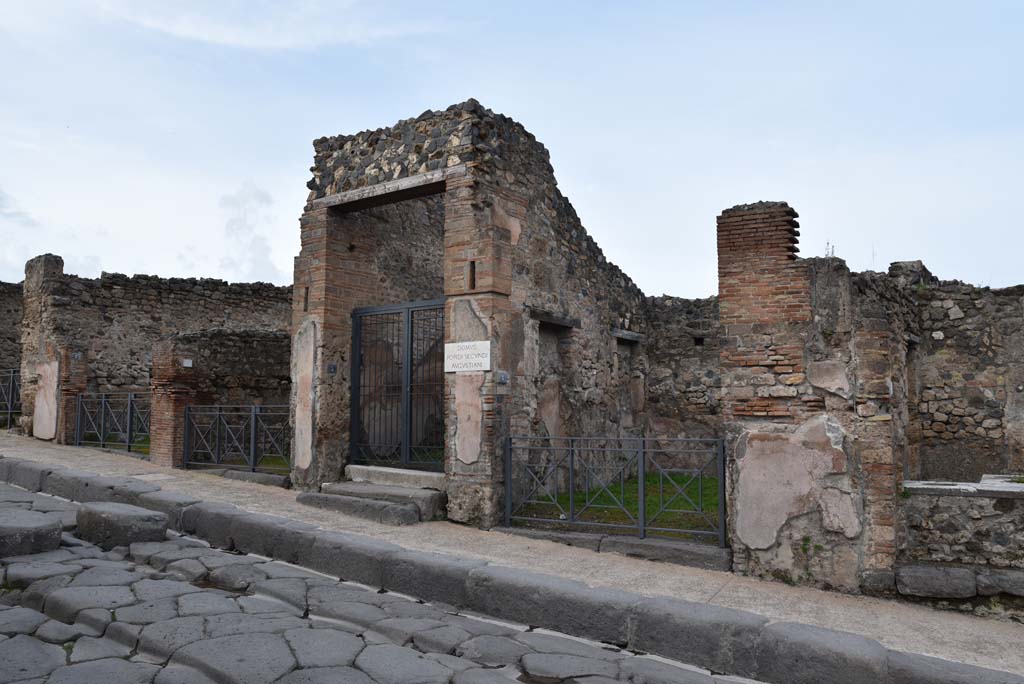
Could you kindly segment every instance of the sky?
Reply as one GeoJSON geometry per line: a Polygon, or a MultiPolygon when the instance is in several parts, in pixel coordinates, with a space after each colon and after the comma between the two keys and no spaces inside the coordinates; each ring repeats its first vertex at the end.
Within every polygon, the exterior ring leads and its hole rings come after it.
{"type": "Polygon", "coordinates": [[[47,252],[63,255],[66,271],[91,278],[108,271],[290,283],[315,138],[385,126],[471,98],[522,123],[549,149],[559,186],[603,250],[649,295],[707,296],[716,292],[715,216],[726,207],[759,200],[786,200],[800,213],[802,256],[843,256],[854,270],[885,270],[891,261],[922,259],[935,275],[998,288],[1024,282],[1024,3],[1018,2],[532,2],[241,1],[84,0],[74,3],[0,0],[0,281],[20,281],[27,258],[47,252]]]}

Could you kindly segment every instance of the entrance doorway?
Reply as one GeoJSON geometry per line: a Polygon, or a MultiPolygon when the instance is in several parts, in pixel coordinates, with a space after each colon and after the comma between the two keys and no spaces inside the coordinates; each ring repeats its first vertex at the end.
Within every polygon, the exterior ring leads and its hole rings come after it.
{"type": "Polygon", "coordinates": [[[353,327],[351,425],[351,463],[440,471],[444,469],[444,299],[356,309],[353,313],[353,327]]]}

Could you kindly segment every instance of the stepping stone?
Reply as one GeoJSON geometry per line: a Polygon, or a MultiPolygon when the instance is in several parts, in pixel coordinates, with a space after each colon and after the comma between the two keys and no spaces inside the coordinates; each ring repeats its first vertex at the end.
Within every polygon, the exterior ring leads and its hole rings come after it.
{"type": "MultiPolygon", "coordinates": [[[[347,667],[331,667],[327,668],[314,668],[295,671],[278,680],[277,684],[375,684],[372,680],[365,674],[353,668],[347,667]]],[[[154,684],[161,684],[159,681],[154,684]]]]}
{"type": "Polygon", "coordinates": [[[20,635],[0,642],[0,684],[6,684],[36,677],[43,677],[66,663],[66,653],[60,646],[49,644],[25,635],[20,635]]]}
{"type": "Polygon", "coordinates": [[[128,546],[136,542],[159,541],[166,539],[168,519],[166,514],[126,504],[100,502],[83,504],[77,513],[78,536],[108,550],[120,546],[128,546]]]}
{"type": "Polygon", "coordinates": [[[111,658],[62,667],[54,671],[48,680],[48,684],[149,684],[159,669],[154,665],[111,658]]]}
{"type": "Polygon", "coordinates": [[[57,550],[60,545],[62,525],[45,514],[21,509],[1,509],[0,514],[0,557],[13,563],[15,557],[57,550]]]}
{"type": "Polygon", "coordinates": [[[545,681],[558,681],[566,679],[593,676],[616,678],[619,670],[618,665],[609,661],[570,655],[532,653],[523,656],[521,661],[524,672],[534,679],[545,681]]]}
{"type": "Polygon", "coordinates": [[[365,646],[364,641],[358,637],[348,633],[329,629],[295,629],[284,632],[284,637],[291,647],[300,667],[307,668],[335,667],[351,665],[365,646]]]}
{"type": "Polygon", "coordinates": [[[513,665],[518,663],[523,656],[533,652],[531,648],[508,637],[483,635],[471,639],[460,645],[455,651],[456,655],[487,666],[513,665]]]}
{"type": "Polygon", "coordinates": [[[411,681],[420,684],[447,684],[454,671],[434,660],[427,659],[415,650],[393,645],[373,645],[365,648],[355,661],[355,666],[379,684],[406,684],[411,681]]]}
{"type": "Polygon", "coordinates": [[[0,612],[0,635],[13,636],[19,634],[30,634],[49,621],[45,614],[23,607],[14,607],[0,612]]]}
{"type": "Polygon", "coordinates": [[[269,684],[293,670],[297,663],[283,637],[279,635],[261,634],[243,634],[219,638],[204,639],[190,644],[175,652],[169,664],[195,667],[213,680],[221,682],[243,682],[247,684],[269,684]]]}

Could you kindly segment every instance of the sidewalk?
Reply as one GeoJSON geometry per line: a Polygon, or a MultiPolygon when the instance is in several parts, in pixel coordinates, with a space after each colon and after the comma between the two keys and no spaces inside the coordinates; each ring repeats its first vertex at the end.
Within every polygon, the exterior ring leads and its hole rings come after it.
{"type": "Polygon", "coordinates": [[[879,641],[889,648],[920,653],[975,665],[1024,674],[1024,626],[905,603],[790,586],[725,573],[645,561],[496,532],[489,532],[444,522],[426,523],[409,527],[388,527],[335,512],[307,507],[295,502],[295,492],[227,479],[199,472],[162,468],[120,453],[109,453],[93,449],[60,446],[0,432],[0,455],[58,464],[102,474],[132,476],[209,501],[223,501],[254,512],[271,513],[320,525],[324,528],[365,534],[413,549],[445,552],[579,580],[594,586],[606,586],[649,595],[665,595],[754,612],[774,620],[799,622],[861,634],[879,641]]]}

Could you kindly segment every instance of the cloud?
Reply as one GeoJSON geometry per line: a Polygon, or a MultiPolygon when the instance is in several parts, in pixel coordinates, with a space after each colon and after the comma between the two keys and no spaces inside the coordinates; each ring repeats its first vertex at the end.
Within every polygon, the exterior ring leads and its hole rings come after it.
{"type": "Polygon", "coordinates": [[[376,3],[359,2],[355,0],[276,2],[272,0],[221,0],[215,3],[186,0],[175,2],[161,2],[130,0],[99,0],[98,7],[108,15],[132,24],[177,38],[240,48],[261,49],[309,49],[338,44],[363,44],[377,40],[432,32],[429,22],[417,21],[414,25],[400,13],[390,16],[376,3]]]}
{"type": "Polygon", "coordinates": [[[267,191],[250,182],[245,182],[238,191],[222,196],[219,203],[221,208],[229,213],[224,229],[228,255],[221,258],[220,266],[240,279],[273,282],[281,282],[286,278],[272,261],[269,241],[261,226],[271,221],[268,209],[274,202],[267,191]]]}
{"type": "Polygon", "coordinates": [[[7,193],[0,189],[0,219],[12,222],[22,227],[31,228],[39,226],[38,222],[28,213],[18,209],[14,201],[7,193]]]}

